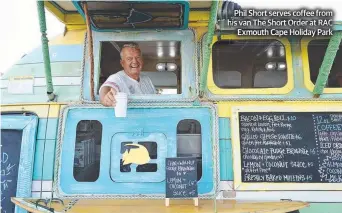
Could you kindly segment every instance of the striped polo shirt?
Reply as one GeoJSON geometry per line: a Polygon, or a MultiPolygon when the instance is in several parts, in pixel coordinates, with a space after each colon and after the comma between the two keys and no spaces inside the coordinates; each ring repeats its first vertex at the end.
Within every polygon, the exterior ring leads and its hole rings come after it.
{"type": "Polygon", "coordinates": [[[128,76],[128,75],[122,70],[118,72],[108,77],[108,78],[103,84],[100,88],[100,92],[104,86],[108,86],[115,89],[118,92],[123,92],[129,94],[127,95],[138,94],[156,94],[156,91],[154,86],[151,80],[148,76],[141,74],[140,73],[140,77],[139,81],[137,81],[128,76]]]}

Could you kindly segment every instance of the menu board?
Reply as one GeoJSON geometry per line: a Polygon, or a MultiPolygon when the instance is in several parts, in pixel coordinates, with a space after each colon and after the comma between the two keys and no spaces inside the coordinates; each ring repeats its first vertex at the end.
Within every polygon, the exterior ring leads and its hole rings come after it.
{"type": "Polygon", "coordinates": [[[1,208],[1,212],[14,212],[15,206],[11,201],[11,197],[16,197],[17,186],[18,170],[20,159],[21,144],[22,138],[22,134],[23,134],[21,130],[13,130],[1,129],[1,145],[2,143],[1,152],[1,208]]]}
{"type": "Polygon", "coordinates": [[[166,198],[185,198],[198,197],[197,182],[197,158],[192,158],[183,157],[179,158],[166,158],[166,198]]]}
{"type": "Polygon", "coordinates": [[[239,126],[241,169],[241,182],[304,183],[342,183],[342,112],[239,112],[239,126]]]}

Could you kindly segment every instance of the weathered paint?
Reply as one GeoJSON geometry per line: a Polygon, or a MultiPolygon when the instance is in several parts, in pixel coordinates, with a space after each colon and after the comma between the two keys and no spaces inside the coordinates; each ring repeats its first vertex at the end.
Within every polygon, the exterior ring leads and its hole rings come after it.
{"type": "Polygon", "coordinates": [[[231,144],[230,125],[230,119],[226,118],[219,118],[219,138],[220,150],[219,148],[220,156],[220,180],[222,181],[233,180],[233,173],[232,152],[231,144]]]}
{"type": "Polygon", "coordinates": [[[55,156],[56,140],[45,140],[44,159],[42,171],[43,171],[42,178],[40,179],[45,180],[53,180],[54,170],[55,160],[55,156]]]}
{"type": "Polygon", "coordinates": [[[32,179],[35,180],[40,180],[42,179],[42,175],[43,171],[42,170],[43,168],[44,158],[45,140],[44,140],[38,139],[40,140],[36,140],[35,150],[34,169],[33,175],[32,179]]]}
{"type": "MultiPolygon", "coordinates": [[[[33,76],[37,78],[44,78],[45,76],[44,70],[44,66],[41,62],[33,63],[29,63],[29,62],[26,64],[21,64],[12,66],[9,71],[4,74],[1,78],[3,80],[10,79],[10,77],[21,76],[33,76]]],[[[80,61],[72,62],[64,62],[52,63],[51,66],[53,71],[52,75],[55,77],[63,77],[67,76],[68,77],[81,76],[81,63],[80,61]]]]}
{"type": "MultiPolygon", "coordinates": [[[[65,195],[84,194],[160,194],[165,193],[165,170],[157,170],[156,174],[160,174],[163,178],[148,184],[141,183],[145,180],[149,182],[150,177],[139,173],[131,172],[130,175],[135,176],[139,175],[139,182],[134,182],[127,180],[127,182],[115,182],[110,178],[109,173],[111,170],[111,156],[120,154],[120,152],[116,153],[112,153],[110,148],[117,133],[124,133],[131,134],[138,131],[143,131],[145,136],[151,133],[161,133],[165,135],[167,142],[167,157],[176,157],[177,147],[177,126],[180,121],[186,119],[192,119],[196,120],[201,124],[202,152],[202,177],[198,183],[199,194],[205,194],[212,193],[214,189],[213,176],[214,176],[213,143],[218,143],[212,139],[214,133],[212,129],[214,125],[212,115],[209,108],[203,107],[191,107],[183,108],[175,107],[170,107],[166,108],[148,108],[142,109],[129,107],[126,118],[116,118],[114,115],[114,110],[110,108],[69,108],[63,121],[64,125],[63,143],[61,148],[60,173],[60,178],[58,184],[60,188],[60,193],[65,195]],[[98,120],[102,125],[101,154],[99,178],[94,182],[77,182],[73,176],[73,167],[75,147],[76,127],[80,120],[98,120]],[[163,122],[167,121],[167,125],[163,122]]],[[[135,179],[138,177],[130,177],[135,179]]]]}
{"type": "MultiPolygon", "coordinates": [[[[7,92],[7,88],[5,89],[1,89],[1,95],[3,104],[15,104],[20,103],[24,104],[33,103],[47,103],[48,99],[46,95],[46,88],[44,87],[34,87],[33,94],[18,95],[8,94],[7,92]]],[[[71,85],[69,86],[56,86],[54,87],[54,91],[57,96],[57,102],[63,103],[67,102],[78,101],[80,98],[80,87],[71,85]]],[[[30,109],[30,106],[27,106],[24,108],[29,107],[30,109]]],[[[21,108],[18,104],[18,108],[21,108]]]]}
{"type": "MultiPolygon", "coordinates": [[[[83,57],[83,45],[79,44],[75,44],[71,45],[51,45],[49,48],[49,52],[51,60],[51,63],[56,62],[66,62],[81,61],[83,57]]],[[[41,49],[41,47],[38,47],[35,49],[30,53],[22,57],[16,64],[23,64],[42,63],[43,61],[43,55],[41,49]]]]}

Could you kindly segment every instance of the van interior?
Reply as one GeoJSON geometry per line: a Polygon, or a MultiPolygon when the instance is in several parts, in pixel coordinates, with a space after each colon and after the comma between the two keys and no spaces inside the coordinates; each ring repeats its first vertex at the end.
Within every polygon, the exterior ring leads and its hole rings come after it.
{"type": "MultiPolygon", "coordinates": [[[[157,90],[157,94],[181,94],[181,74],[182,72],[180,46],[181,48],[181,42],[177,41],[139,41],[134,43],[138,44],[142,52],[144,63],[142,74],[149,76],[157,90]]],[[[121,42],[114,41],[108,42],[101,42],[101,55],[100,70],[101,70],[99,82],[101,86],[110,75],[114,74],[123,69],[120,63],[120,51],[123,45],[131,42],[119,41],[121,42]]]]}

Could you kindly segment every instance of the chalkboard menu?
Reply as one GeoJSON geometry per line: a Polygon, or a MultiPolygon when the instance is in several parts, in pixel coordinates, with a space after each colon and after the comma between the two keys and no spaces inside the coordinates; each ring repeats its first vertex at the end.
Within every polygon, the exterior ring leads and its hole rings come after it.
{"type": "Polygon", "coordinates": [[[11,198],[16,196],[17,183],[18,169],[20,159],[20,155],[22,136],[22,130],[5,130],[1,129],[1,145],[2,143],[1,152],[1,208],[2,206],[1,212],[14,213],[15,205],[11,202],[11,198]]]}
{"type": "Polygon", "coordinates": [[[180,158],[166,158],[166,198],[189,198],[198,196],[197,183],[197,162],[196,158],[190,158],[182,157],[180,158]]]}
{"type": "Polygon", "coordinates": [[[328,112],[266,112],[240,112],[239,115],[241,159],[241,182],[282,182],[305,183],[342,183],[342,113],[328,112]]]}

